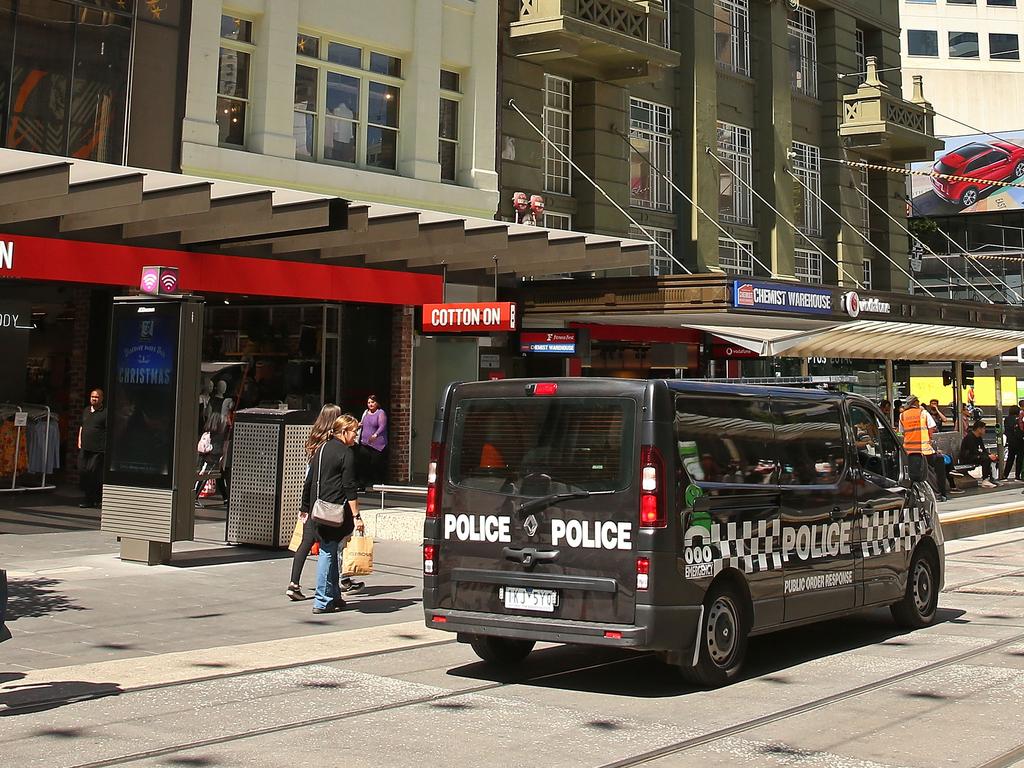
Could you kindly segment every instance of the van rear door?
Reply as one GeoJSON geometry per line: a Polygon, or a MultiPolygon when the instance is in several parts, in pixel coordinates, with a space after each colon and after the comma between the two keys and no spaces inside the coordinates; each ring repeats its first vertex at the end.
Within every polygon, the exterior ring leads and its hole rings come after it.
{"type": "Polygon", "coordinates": [[[556,383],[489,382],[457,386],[448,409],[440,513],[440,540],[437,569],[440,608],[534,617],[632,624],[635,605],[635,553],[639,508],[638,472],[640,407],[646,384],[560,380],[556,383]]]}

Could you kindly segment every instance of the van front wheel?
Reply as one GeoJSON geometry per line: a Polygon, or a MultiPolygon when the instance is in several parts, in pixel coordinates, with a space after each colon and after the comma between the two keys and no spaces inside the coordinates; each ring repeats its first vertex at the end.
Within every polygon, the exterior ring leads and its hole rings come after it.
{"type": "Polygon", "coordinates": [[[689,666],[689,659],[682,662],[680,672],[687,681],[703,687],[719,687],[733,681],[738,677],[745,658],[747,646],[747,630],[741,600],[730,587],[722,585],[712,591],[707,598],[698,640],[697,665],[689,666]]]}
{"type": "Polygon", "coordinates": [[[927,552],[919,549],[914,556],[909,570],[907,588],[903,599],[891,605],[890,609],[894,619],[899,626],[912,629],[926,627],[933,623],[936,615],[938,598],[937,582],[937,568],[933,557],[927,552]]]}
{"type": "Polygon", "coordinates": [[[488,636],[474,636],[470,642],[475,653],[484,661],[495,665],[506,666],[511,666],[521,663],[534,648],[535,641],[521,640],[488,636]]]}

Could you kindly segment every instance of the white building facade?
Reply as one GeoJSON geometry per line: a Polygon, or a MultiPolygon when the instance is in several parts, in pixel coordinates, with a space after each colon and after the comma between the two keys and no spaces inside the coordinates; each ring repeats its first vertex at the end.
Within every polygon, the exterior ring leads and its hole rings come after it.
{"type": "Polygon", "coordinates": [[[497,4],[459,0],[211,0],[192,5],[188,83],[182,143],[182,171],[241,181],[259,182],[364,200],[492,218],[497,208],[496,135],[497,4]]]}
{"type": "Polygon", "coordinates": [[[970,126],[994,132],[1024,129],[1024,101],[1018,96],[1024,74],[1020,45],[1024,37],[1024,0],[900,0],[902,35],[904,92],[911,93],[913,75],[924,75],[928,98],[936,110],[935,129],[936,136],[953,136],[977,133],[970,126]]]}

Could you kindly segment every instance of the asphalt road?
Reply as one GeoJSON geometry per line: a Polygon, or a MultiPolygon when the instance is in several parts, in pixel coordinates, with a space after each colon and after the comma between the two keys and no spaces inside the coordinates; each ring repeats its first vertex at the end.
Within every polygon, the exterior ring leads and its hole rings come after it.
{"type": "Polygon", "coordinates": [[[228,646],[120,659],[89,665],[0,674],[0,755],[4,766],[267,766],[313,764],[356,766],[732,766],[975,766],[987,768],[1024,764],[1024,555],[1024,528],[950,543],[947,588],[940,602],[940,622],[926,630],[902,634],[881,611],[752,640],[747,678],[721,691],[690,689],[651,656],[557,646],[539,647],[515,673],[496,673],[448,635],[425,629],[410,606],[402,623],[346,629],[326,635],[228,646]],[[77,689],[81,701],[68,700],[77,678],[92,680],[93,687],[77,689]],[[111,679],[106,691],[95,683],[105,673],[111,679]],[[48,690],[57,695],[33,699],[32,692],[48,690]]]}

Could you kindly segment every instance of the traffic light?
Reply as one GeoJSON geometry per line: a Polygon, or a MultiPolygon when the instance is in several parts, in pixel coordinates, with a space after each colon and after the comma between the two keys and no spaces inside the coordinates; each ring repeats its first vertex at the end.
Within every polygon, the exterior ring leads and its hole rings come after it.
{"type": "Polygon", "coordinates": [[[953,383],[953,378],[952,371],[948,370],[943,370],[942,373],[943,386],[950,387],[953,383]]]}
{"type": "Polygon", "coordinates": [[[975,382],[974,375],[975,368],[974,364],[966,364],[962,364],[962,388],[968,388],[973,387],[975,382]]]}

